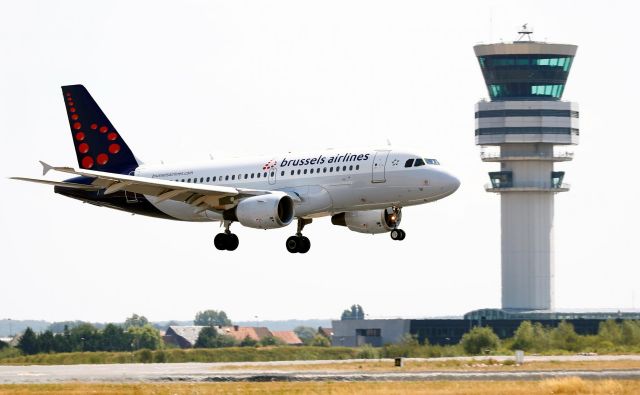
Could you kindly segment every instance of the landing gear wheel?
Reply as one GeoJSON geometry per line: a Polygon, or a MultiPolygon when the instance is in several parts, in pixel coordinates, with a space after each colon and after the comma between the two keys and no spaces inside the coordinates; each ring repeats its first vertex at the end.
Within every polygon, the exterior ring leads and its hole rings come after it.
{"type": "Polygon", "coordinates": [[[311,245],[310,241],[307,237],[303,236],[301,237],[300,238],[300,243],[299,247],[298,252],[303,254],[308,252],[310,249],[311,245]]]}
{"type": "Polygon", "coordinates": [[[227,240],[226,249],[229,251],[233,251],[237,249],[239,245],[239,240],[237,236],[232,233],[227,235],[227,240]]]}
{"type": "Polygon", "coordinates": [[[219,250],[225,250],[226,248],[227,243],[228,235],[224,233],[220,233],[215,236],[214,241],[214,246],[219,250]]]}
{"type": "Polygon", "coordinates": [[[393,229],[390,233],[391,238],[394,240],[399,240],[397,241],[403,240],[406,236],[406,232],[400,229],[393,229]]]}
{"type": "Polygon", "coordinates": [[[291,253],[297,253],[300,246],[301,242],[298,236],[292,236],[287,239],[286,244],[287,251],[291,253]]]}

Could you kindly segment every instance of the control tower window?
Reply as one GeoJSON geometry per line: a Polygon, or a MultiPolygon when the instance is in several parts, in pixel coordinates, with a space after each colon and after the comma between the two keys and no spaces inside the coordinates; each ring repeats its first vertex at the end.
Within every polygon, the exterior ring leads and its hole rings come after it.
{"type": "Polygon", "coordinates": [[[414,163],[414,167],[423,166],[425,165],[425,163],[423,159],[419,158],[417,159],[416,159],[414,163]]]}
{"type": "Polygon", "coordinates": [[[510,171],[501,171],[499,172],[490,172],[489,175],[491,182],[493,188],[509,188],[513,186],[513,173],[510,171]]]}
{"type": "Polygon", "coordinates": [[[405,164],[405,166],[406,168],[414,166],[413,165],[414,159],[408,159],[405,164]]]}

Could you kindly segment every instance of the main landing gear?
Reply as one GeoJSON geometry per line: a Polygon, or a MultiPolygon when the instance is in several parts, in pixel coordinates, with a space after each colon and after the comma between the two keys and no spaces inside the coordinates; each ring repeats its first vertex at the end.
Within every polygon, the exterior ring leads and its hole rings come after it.
{"type": "Polygon", "coordinates": [[[302,235],[302,230],[304,226],[312,222],[312,219],[299,218],[298,220],[297,231],[296,235],[289,237],[286,242],[286,247],[288,252],[293,253],[307,253],[310,249],[311,245],[310,240],[306,237],[302,235]]]}
{"type": "Polygon", "coordinates": [[[214,240],[214,244],[217,249],[220,250],[234,251],[239,245],[239,241],[238,237],[234,234],[230,232],[229,228],[231,223],[230,221],[224,221],[225,230],[224,233],[220,233],[215,236],[214,240]]]}
{"type": "Polygon", "coordinates": [[[391,230],[390,235],[392,240],[396,240],[399,241],[404,240],[404,239],[406,235],[405,231],[396,228],[396,229],[391,230]]]}

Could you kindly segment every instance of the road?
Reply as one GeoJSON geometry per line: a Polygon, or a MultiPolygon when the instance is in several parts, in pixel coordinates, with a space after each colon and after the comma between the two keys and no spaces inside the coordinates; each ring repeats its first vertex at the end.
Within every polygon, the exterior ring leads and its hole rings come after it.
{"type": "MultiPolygon", "coordinates": [[[[447,371],[393,372],[393,362],[389,358],[389,372],[376,372],[321,370],[313,371],[305,370],[277,371],[272,368],[283,365],[316,364],[362,362],[367,360],[254,362],[240,363],[181,363],[135,364],[73,365],[60,365],[0,366],[0,384],[43,383],[86,382],[229,382],[238,381],[422,381],[445,380],[536,380],[563,377],[580,377],[590,379],[640,379],[640,369],[624,370],[534,371],[490,371],[484,372],[459,370],[447,371]],[[230,366],[236,367],[232,370],[222,370],[230,366]]],[[[600,361],[631,360],[640,361],[640,354],[631,356],[528,356],[524,361],[600,361]]],[[[497,360],[510,360],[514,357],[486,357],[466,358],[462,357],[429,359],[417,358],[407,359],[419,361],[470,360],[492,359],[497,360]]]]}

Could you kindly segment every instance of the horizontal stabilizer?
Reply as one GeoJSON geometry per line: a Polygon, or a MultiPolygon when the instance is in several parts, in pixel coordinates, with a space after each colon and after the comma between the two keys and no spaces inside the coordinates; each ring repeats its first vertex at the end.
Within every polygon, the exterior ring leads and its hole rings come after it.
{"type": "Polygon", "coordinates": [[[39,161],[43,168],[43,176],[47,174],[47,173],[54,167],[48,164],[43,161],[39,161]]]}

